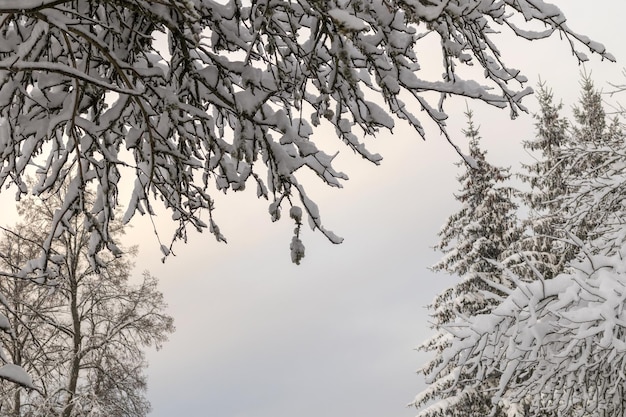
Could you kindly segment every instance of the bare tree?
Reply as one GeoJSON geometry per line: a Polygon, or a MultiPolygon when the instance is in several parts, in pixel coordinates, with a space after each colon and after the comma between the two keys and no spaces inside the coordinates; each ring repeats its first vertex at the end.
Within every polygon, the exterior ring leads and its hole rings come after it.
{"type": "MultiPolygon", "coordinates": [[[[5,394],[1,402],[0,416],[57,415],[63,417],[82,416],[146,416],[150,408],[145,396],[146,384],[144,350],[148,347],[160,347],[173,329],[172,319],[164,312],[166,305],[157,287],[157,280],[146,271],[137,283],[130,278],[136,249],[131,248],[118,256],[101,256],[97,268],[90,260],[88,250],[91,234],[79,224],[80,218],[76,217],[68,229],[56,237],[51,248],[56,278],[43,282],[32,282],[31,277],[4,276],[0,281],[0,291],[5,294],[7,314],[11,319],[11,332],[2,338],[5,346],[9,347],[12,363],[21,367],[31,375],[40,391],[28,391],[14,384],[3,382],[0,386],[5,394]]],[[[20,205],[22,223],[13,230],[6,230],[0,245],[2,269],[18,272],[25,260],[34,258],[33,253],[42,250],[42,242],[59,204],[66,197],[61,193],[44,200],[30,198],[20,205]]],[[[112,232],[116,240],[125,231],[118,222],[112,232]]]]}

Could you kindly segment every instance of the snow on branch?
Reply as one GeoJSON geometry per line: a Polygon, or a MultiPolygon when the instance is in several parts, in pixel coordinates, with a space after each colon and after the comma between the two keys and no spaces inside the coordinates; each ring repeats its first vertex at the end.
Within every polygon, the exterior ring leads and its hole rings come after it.
{"type": "MultiPolygon", "coordinates": [[[[459,318],[450,328],[454,336],[443,362],[430,375],[431,380],[451,362],[458,363],[461,369],[472,369],[471,375],[479,381],[487,375],[498,375],[497,389],[492,397],[494,406],[504,399],[510,402],[527,403],[534,410],[560,415],[581,416],[602,411],[602,415],[623,416],[624,392],[618,388],[623,382],[626,359],[626,313],[623,308],[626,301],[626,269],[622,260],[626,251],[623,247],[619,256],[611,257],[596,255],[580,258],[572,264],[571,272],[561,274],[553,279],[528,283],[519,282],[519,287],[489,314],[459,318]]],[[[471,381],[463,381],[464,389],[472,390],[476,384],[471,381]]]]}
{"type": "MultiPolygon", "coordinates": [[[[304,168],[312,170],[323,184],[339,187],[348,176],[334,168],[332,158],[314,142],[314,133],[321,124],[332,125],[338,138],[357,155],[378,164],[382,156],[371,152],[362,138],[392,129],[398,119],[407,122],[421,136],[427,135],[419,111],[448,138],[444,97],[465,96],[499,107],[509,107],[513,117],[525,109],[520,100],[532,90],[524,86],[526,79],[519,70],[507,67],[490,35],[504,26],[530,41],[560,31],[580,58],[579,47],[612,60],[602,46],[570,30],[562,13],[556,7],[537,0],[391,1],[256,0],[245,4],[238,0],[219,2],[214,0],[116,1],[6,0],[0,6],[0,186],[16,185],[18,198],[30,193],[37,195],[57,189],[69,179],[75,179],[77,194],[65,203],[48,241],[81,213],[88,219],[85,225],[93,234],[90,255],[95,259],[101,250],[115,251],[107,232],[119,206],[126,206],[124,221],[130,221],[136,213],[151,215],[162,204],[178,225],[171,244],[163,246],[169,254],[174,241],[186,239],[187,229],[207,230],[225,242],[215,219],[212,192],[243,191],[251,179],[276,214],[281,204],[300,198],[312,225],[335,243],[341,240],[321,224],[319,213],[297,178],[304,168]],[[443,60],[432,60],[435,66],[443,65],[443,77],[437,81],[424,81],[418,74],[428,63],[422,41],[427,33],[436,33],[442,46],[443,60]],[[510,23],[518,15],[527,21],[544,23],[548,28],[538,36],[510,23]],[[462,67],[479,64],[486,75],[482,80],[463,80],[462,67]],[[132,195],[121,195],[117,186],[129,176],[135,177],[132,195]],[[92,189],[98,196],[98,204],[88,209],[81,194],[92,189]],[[31,188],[23,178],[33,172],[39,180],[31,188]],[[442,98],[431,103],[432,93],[442,98]],[[155,42],[166,38],[167,45],[155,42]]],[[[47,265],[45,253],[40,268],[47,265]]]]}

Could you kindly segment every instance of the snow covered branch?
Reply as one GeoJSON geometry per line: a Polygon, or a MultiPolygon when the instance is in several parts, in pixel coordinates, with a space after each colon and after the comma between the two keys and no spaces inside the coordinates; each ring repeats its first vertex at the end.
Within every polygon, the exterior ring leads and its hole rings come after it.
{"type": "MultiPolygon", "coordinates": [[[[16,184],[18,198],[29,193],[38,194],[55,190],[69,179],[73,188],[55,225],[58,233],[77,213],[84,213],[93,236],[90,253],[95,260],[102,249],[114,250],[107,231],[118,206],[126,206],[125,223],[137,213],[153,215],[157,201],[164,205],[178,226],[171,244],[161,246],[169,254],[176,239],[186,240],[187,228],[211,231],[219,241],[225,241],[214,218],[212,192],[241,191],[253,180],[259,197],[270,199],[275,214],[282,203],[292,205],[292,196],[303,201],[311,225],[337,244],[342,240],[323,227],[319,213],[298,179],[303,168],[313,171],[324,184],[338,188],[349,177],[332,166],[333,159],[314,143],[314,131],[322,124],[333,127],[338,138],[357,154],[376,164],[382,157],[369,151],[359,136],[375,135],[381,129],[392,129],[397,119],[406,121],[423,137],[427,134],[416,112],[422,109],[447,137],[444,98],[452,95],[468,97],[499,107],[509,107],[512,117],[525,110],[520,100],[531,92],[521,71],[506,67],[491,36],[497,27],[509,27],[529,41],[558,31],[574,41],[571,48],[582,47],[612,60],[602,46],[570,31],[560,10],[546,3],[528,0],[398,1],[376,0],[355,1],[279,0],[240,1],[188,0],[146,1],[28,0],[1,2],[0,11],[0,186],[16,184]],[[423,38],[434,33],[441,43],[444,75],[436,81],[422,79],[419,72],[430,63],[422,58],[423,38]],[[546,24],[546,31],[536,34],[513,25],[514,16],[546,24]],[[475,64],[485,69],[485,80],[464,79],[461,68],[475,64]],[[120,196],[118,184],[132,174],[135,186],[131,196],[120,196]],[[98,203],[88,210],[82,194],[88,189],[96,190],[98,203]],[[23,179],[33,171],[39,181],[30,188],[23,179]],[[208,221],[201,220],[201,212],[208,212],[208,221]],[[442,98],[431,103],[433,93],[442,98]],[[161,45],[154,39],[168,39],[161,45]]],[[[46,257],[36,267],[46,269],[46,257]]]]}
{"type": "MultiPolygon", "coordinates": [[[[479,380],[487,375],[499,375],[497,387],[493,394],[494,405],[504,398],[509,402],[528,403],[534,410],[561,415],[583,416],[602,410],[600,415],[613,416],[624,416],[623,371],[626,361],[626,316],[623,308],[626,297],[623,262],[610,261],[596,257],[576,262],[571,273],[560,275],[554,279],[522,284],[500,305],[489,314],[458,320],[452,330],[456,340],[440,368],[458,358],[461,368],[472,368],[471,374],[479,380]]],[[[471,391],[472,381],[463,381],[471,391]]]]}

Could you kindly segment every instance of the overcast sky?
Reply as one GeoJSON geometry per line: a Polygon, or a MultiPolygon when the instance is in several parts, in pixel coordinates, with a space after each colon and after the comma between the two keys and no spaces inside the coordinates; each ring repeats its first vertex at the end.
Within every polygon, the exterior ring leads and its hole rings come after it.
{"type": "MultiPolygon", "coordinates": [[[[424,385],[415,372],[427,359],[413,349],[430,334],[426,305],[455,278],[427,271],[440,255],[429,248],[437,241],[436,233],[449,215],[458,208],[452,194],[458,189],[455,152],[433,129],[427,142],[422,142],[416,134],[401,126],[393,135],[383,134],[369,144],[385,158],[381,167],[373,167],[343,151],[337,166],[351,177],[342,190],[311,187],[311,195],[319,203],[325,226],[346,239],[342,245],[334,246],[318,234],[305,230],[306,257],[300,266],[290,264],[289,246],[293,225],[289,220],[272,224],[267,213],[267,201],[258,201],[250,194],[232,194],[218,200],[218,220],[230,243],[219,245],[211,235],[192,235],[188,246],[177,245],[176,254],[161,265],[157,242],[151,240],[148,225],[138,218],[128,242],[141,243],[136,271],[147,269],[159,279],[178,329],[161,351],[150,353],[149,392],[154,417],[186,416],[253,417],[410,417],[417,411],[406,406],[424,385]]],[[[626,57],[621,31],[626,9],[624,0],[564,0],[556,1],[569,18],[570,27],[604,44],[618,59],[618,64],[602,63],[595,56],[587,67],[601,89],[610,90],[606,82],[626,83],[621,73],[626,57]]],[[[531,43],[512,40],[501,48],[506,61],[523,70],[535,87],[540,74],[569,109],[578,96],[579,70],[566,42],[555,39],[531,43]]],[[[511,123],[507,112],[472,103],[491,163],[516,166],[524,153],[518,143],[533,136],[532,118],[526,115],[511,123]]],[[[462,144],[464,102],[459,101],[450,115],[450,131],[458,135],[457,143],[462,144]]],[[[537,108],[531,96],[525,102],[532,109],[537,108]]]]}

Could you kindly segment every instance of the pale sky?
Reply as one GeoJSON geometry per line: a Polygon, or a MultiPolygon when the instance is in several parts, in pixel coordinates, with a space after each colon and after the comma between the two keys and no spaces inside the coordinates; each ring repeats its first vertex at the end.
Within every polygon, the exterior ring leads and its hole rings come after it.
{"type": "MultiPolygon", "coordinates": [[[[319,205],[325,226],[346,239],[342,245],[334,246],[317,233],[305,230],[306,257],[300,266],[291,265],[289,247],[293,224],[287,219],[272,225],[265,201],[258,201],[251,193],[231,194],[218,200],[217,220],[230,243],[219,245],[211,235],[192,234],[189,244],[175,247],[176,256],[161,265],[159,248],[144,220],[138,219],[128,241],[141,244],[137,272],[147,269],[159,279],[178,329],[161,351],[149,354],[149,398],[153,405],[153,417],[186,416],[253,417],[412,417],[418,410],[405,407],[424,386],[415,372],[427,359],[413,349],[430,334],[425,307],[439,291],[455,282],[455,278],[429,272],[427,268],[438,260],[439,254],[430,249],[443,222],[458,208],[452,194],[460,187],[455,178],[461,171],[453,163],[459,158],[434,128],[425,143],[404,125],[393,134],[383,134],[367,143],[385,158],[381,167],[370,166],[344,149],[336,166],[351,176],[342,190],[310,187],[310,193],[319,205]]],[[[626,64],[626,48],[620,40],[626,4],[623,0],[555,1],[568,16],[570,27],[604,44],[618,59],[617,65],[594,58],[587,66],[599,88],[609,91],[607,82],[626,83],[621,70],[626,64]]],[[[540,74],[569,109],[578,97],[580,71],[567,43],[556,38],[532,43],[511,40],[501,47],[506,61],[524,71],[534,88],[540,74]]],[[[519,142],[533,136],[532,118],[526,115],[511,123],[507,112],[471,102],[491,163],[516,167],[524,153],[519,142]]],[[[450,132],[457,135],[457,144],[463,145],[464,101],[458,101],[450,114],[450,132]]],[[[528,97],[524,104],[535,110],[534,98],[528,97]]]]}

